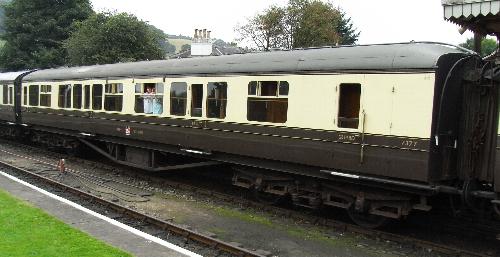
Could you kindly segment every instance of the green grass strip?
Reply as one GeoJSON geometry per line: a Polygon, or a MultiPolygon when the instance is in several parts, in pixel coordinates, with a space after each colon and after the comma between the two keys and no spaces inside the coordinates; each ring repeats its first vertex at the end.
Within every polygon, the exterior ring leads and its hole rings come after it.
{"type": "Polygon", "coordinates": [[[104,257],[113,257],[118,256],[131,257],[131,255],[120,250],[107,245],[103,242],[99,241],[80,231],[75,229],[43,212],[42,210],[35,208],[26,203],[16,199],[3,191],[0,190],[0,256],[4,257],[27,257],[31,256],[44,257],[57,257],[61,256],[66,257],[93,257],[97,256],[104,257]]]}

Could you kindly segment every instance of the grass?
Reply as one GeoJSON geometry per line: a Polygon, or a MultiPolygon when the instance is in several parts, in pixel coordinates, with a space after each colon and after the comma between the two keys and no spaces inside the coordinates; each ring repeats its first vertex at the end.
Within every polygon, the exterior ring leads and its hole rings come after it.
{"type": "Polygon", "coordinates": [[[72,228],[64,223],[52,217],[40,210],[12,197],[6,193],[0,190],[0,256],[11,257],[26,257],[31,256],[44,257],[65,256],[92,257],[96,256],[109,257],[121,256],[126,257],[131,257],[131,255],[110,246],[89,236],[82,232],[72,228]]]}
{"type": "Polygon", "coordinates": [[[237,219],[251,223],[259,224],[270,227],[274,227],[274,225],[272,221],[268,218],[257,214],[251,213],[248,211],[243,211],[232,209],[221,207],[212,207],[212,210],[216,213],[221,216],[229,217],[237,219]]]}
{"type": "MultiPolygon", "coordinates": [[[[352,247],[356,245],[356,241],[354,237],[350,235],[348,236],[341,236],[333,238],[322,230],[308,227],[305,228],[299,225],[293,224],[286,225],[274,223],[269,217],[247,210],[243,211],[230,208],[210,206],[207,205],[206,208],[210,209],[219,215],[244,221],[250,223],[263,225],[275,229],[283,231],[292,236],[298,238],[305,240],[312,240],[338,247],[352,247]]],[[[219,235],[218,231],[211,231],[211,232],[219,235]]]]}

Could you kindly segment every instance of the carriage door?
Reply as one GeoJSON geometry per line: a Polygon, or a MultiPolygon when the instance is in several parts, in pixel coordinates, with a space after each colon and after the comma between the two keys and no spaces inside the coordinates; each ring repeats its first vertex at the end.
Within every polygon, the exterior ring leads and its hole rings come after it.
{"type": "Polygon", "coordinates": [[[191,87],[191,117],[202,117],[203,113],[203,88],[204,84],[192,84],[191,87]]]}

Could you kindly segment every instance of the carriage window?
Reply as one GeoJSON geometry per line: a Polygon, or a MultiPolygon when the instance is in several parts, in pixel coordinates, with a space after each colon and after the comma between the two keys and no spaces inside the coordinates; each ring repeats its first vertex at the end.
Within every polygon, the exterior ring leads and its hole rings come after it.
{"type": "Polygon", "coordinates": [[[121,112],[123,107],[123,84],[121,83],[113,83],[111,84],[106,84],[105,86],[105,90],[104,109],[107,111],[112,111],[121,112]]]}
{"type": "Polygon", "coordinates": [[[184,116],[186,115],[187,93],[187,83],[181,82],[174,82],[171,84],[170,99],[171,105],[171,109],[170,114],[173,115],[180,116],[184,116]]]}
{"type": "Polygon", "coordinates": [[[103,85],[101,84],[94,84],[92,88],[92,109],[95,110],[102,110],[103,89],[103,85]]]}
{"type": "Polygon", "coordinates": [[[28,88],[29,87],[25,86],[23,88],[23,105],[28,105],[28,88]]]}
{"type": "Polygon", "coordinates": [[[248,110],[247,117],[248,121],[254,121],[278,123],[285,123],[287,120],[288,102],[289,84],[285,81],[254,81],[249,83],[249,95],[253,97],[248,98],[247,106],[248,110]]]}
{"type": "Polygon", "coordinates": [[[287,96],[289,92],[289,83],[285,81],[280,81],[279,86],[279,95],[282,96],[287,96]]]}
{"type": "Polygon", "coordinates": [[[73,87],[73,108],[76,109],[81,109],[82,107],[82,85],[80,84],[75,84],[73,87]]]}
{"type": "Polygon", "coordinates": [[[90,89],[90,85],[85,85],[84,88],[84,98],[83,96],[84,102],[84,109],[90,109],[90,94],[91,96],[90,89]]]}
{"type": "Polygon", "coordinates": [[[14,104],[14,88],[13,86],[9,86],[9,94],[8,92],[9,98],[9,104],[12,105],[14,104]]]}
{"type": "Polygon", "coordinates": [[[191,101],[191,116],[194,117],[202,117],[203,94],[203,84],[192,84],[191,87],[191,92],[192,96],[191,101]]]}
{"type": "Polygon", "coordinates": [[[357,129],[359,126],[360,99],[361,93],[361,84],[341,84],[340,87],[339,100],[338,123],[338,128],[350,128],[357,129]]]}
{"type": "Polygon", "coordinates": [[[137,83],[135,86],[135,112],[137,113],[152,114],[159,115],[163,113],[163,105],[164,83],[137,83]]]}
{"type": "Polygon", "coordinates": [[[32,106],[38,106],[39,104],[39,86],[37,85],[30,85],[29,88],[29,105],[32,106]]]}
{"type": "Polygon", "coordinates": [[[71,108],[71,98],[72,86],[70,85],[60,85],[59,88],[59,101],[58,106],[61,108],[71,108]]]}
{"type": "Polygon", "coordinates": [[[40,92],[40,106],[50,107],[51,105],[51,97],[52,89],[51,85],[41,85],[40,92]]]}
{"type": "Polygon", "coordinates": [[[9,104],[10,104],[9,101],[9,89],[8,85],[4,85],[2,86],[3,88],[2,87],[3,98],[2,96],[3,100],[2,103],[6,105],[9,104]]]}
{"type": "Polygon", "coordinates": [[[227,82],[208,82],[207,105],[207,118],[214,118],[223,119],[226,117],[227,95],[227,82]]]}

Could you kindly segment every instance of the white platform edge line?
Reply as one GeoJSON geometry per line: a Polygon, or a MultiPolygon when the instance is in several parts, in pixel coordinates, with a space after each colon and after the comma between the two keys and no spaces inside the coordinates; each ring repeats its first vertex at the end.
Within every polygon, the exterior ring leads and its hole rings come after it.
{"type": "Polygon", "coordinates": [[[25,186],[35,190],[43,194],[75,208],[84,212],[107,222],[130,232],[136,235],[161,245],[185,255],[192,257],[202,257],[201,255],[197,254],[185,249],[143,232],[124,224],[100,214],[86,208],[76,203],[72,202],[68,200],[46,191],[28,183],[10,175],[0,171],[0,175],[10,179],[25,186]]]}

